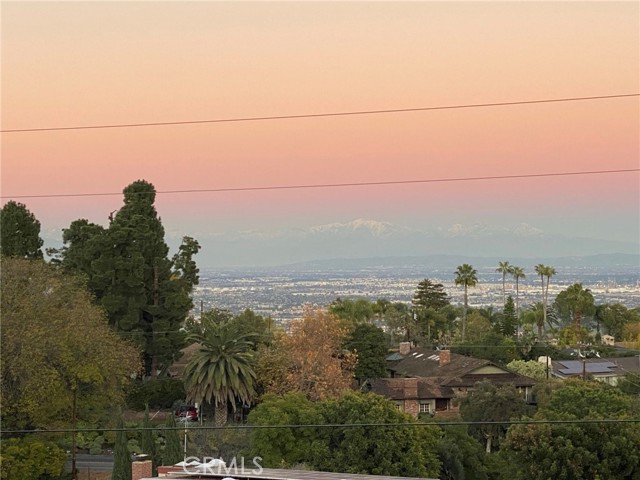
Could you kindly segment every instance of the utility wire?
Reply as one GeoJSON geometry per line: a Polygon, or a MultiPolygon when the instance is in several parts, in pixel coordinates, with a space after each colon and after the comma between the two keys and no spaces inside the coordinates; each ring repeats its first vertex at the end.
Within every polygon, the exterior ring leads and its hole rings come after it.
{"type": "MultiPolygon", "coordinates": [[[[554,172],[531,174],[483,176],[469,177],[457,177],[411,180],[381,181],[337,183],[259,186],[198,189],[170,190],[151,192],[133,192],[137,194],[178,194],[213,193],[283,190],[329,188],[338,188],[372,186],[403,185],[413,184],[440,183],[472,181],[501,180],[531,178],[595,175],[639,172],[640,168],[631,168],[627,169],[619,169],[588,171],[554,172]]],[[[50,198],[79,197],[106,196],[120,196],[123,192],[97,192],[91,193],[49,194],[0,196],[1,199],[50,198]]]]}
{"type": "Polygon", "coordinates": [[[411,108],[353,111],[306,114],[230,118],[216,119],[160,122],[113,124],[91,125],[83,125],[59,127],[25,128],[0,130],[1,133],[17,133],[74,130],[104,129],[187,125],[222,123],[283,120],[296,119],[382,114],[401,113],[439,110],[496,107],[567,102],[603,100],[608,99],[632,97],[640,96],[639,92],[629,94],[621,94],[563,98],[530,100],[518,101],[451,105],[411,108]]]}
{"type": "Polygon", "coordinates": [[[355,428],[390,427],[394,428],[448,426],[467,425],[465,426],[478,425],[565,425],[580,424],[584,425],[595,424],[611,424],[640,423],[640,418],[624,419],[586,419],[564,420],[516,420],[494,421],[448,421],[427,423],[423,422],[399,423],[372,423],[350,424],[296,424],[274,425],[249,425],[245,424],[239,425],[213,426],[192,426],[187,422],[185,426],[168,427],[163,425],[155,427],[90,428],[42,429],[2,430],[2,434],[66,433],[134,431],[151,430],[173,430],[184,431],[187,425],[190,430],[225,430],[229,429],[246,430],[276,429],[283,428],[355,428]]]}

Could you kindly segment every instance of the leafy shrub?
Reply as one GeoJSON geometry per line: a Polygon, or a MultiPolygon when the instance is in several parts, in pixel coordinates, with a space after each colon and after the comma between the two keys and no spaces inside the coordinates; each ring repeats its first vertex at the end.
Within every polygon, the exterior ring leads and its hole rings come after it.
{"type": "Polygon", "coordinates": [[[2,439],[0,451],[1,460],[0,479],[5,480],[19,479],[26,480],[38,480],[44,477],[57,477],[62,475],[66,458],[65,452],[53,443],[32,437],[2,439]]]}
{"type": "Polygon", "coordinates": [[[186,394],[184,389],[184,385],[182,381],[174,378],[160,378],[143,382],[139,381],[132,383],[127,394],[127,404],[129,408],[140,411],[145,409],[146,404],[149,408],[166,409],[171,408],[175,402],[185,398],[186,394]]]}

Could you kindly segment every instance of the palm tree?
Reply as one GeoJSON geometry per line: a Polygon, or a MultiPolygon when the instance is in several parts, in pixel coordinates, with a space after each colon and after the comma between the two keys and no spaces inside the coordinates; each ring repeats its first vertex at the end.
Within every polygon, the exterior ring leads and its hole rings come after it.
{"type": "Polygon", "coordinates": [[[516,316],[519,316],[519,280],[525,278],[526,276],[522,267],[514,266],[510,266],[509,273],[514,277],[516,285],[516,299],[515,303],[516,311],[516,316]]]}
{"type": "Polygon", "coordinates": [[[536,265],[534,268],[535,273],[540,276],[541,282],[542,297],[541,299],[544,305],[544,296],[545,292],[544,283],[544,274],[545,270],[547,267],[543,264],[539,263],[541,264],[536,265]]]}
{"type": "Polygon", "coordinates": [[[470,264],[464,264],[457,267],[455,281],[455,285],[464,285],[464,304],[462,328],[462,342],[465,339],[466,323],[468,304],[468,287],[473,287],[478,283],[477,272],[470,264]]]}
{"type": "Polygon", "coordinates": [[[551,266],[547,266],[543,264],[539,264],[534,267],[536,273],[540,276],[541,280],[543,311],[544,318],[542,323],[545,325],[547,324],[548,308],[548,290],[551,276],[556,274],[555,268],[551,266]],[[546,287],[544,280],[545,276],[547,278],[546,287]]]}
{"type": "Polygon", "coordinates": [[[237,400],[249,404],[255,395],[254,385],[256,377],[253,366],[254,345],[255,333],[239,334],[230,319],[219,322],[205,316],[203,320],[202,333],[194,333],[188,336],[186,340],[200,344],[200,350],[195,354],[187,365],[185,371],[185,384],[188,401],[213,403],[215,410],[215,426],[223,426],[227,421],[228,402],[235,408],[237,400]]]}
{"type": "Polygon", "coordinates": [[[539,274],[541,281],[541,290],[542,292],[541,303],[543,307],[543,320],[542,322],[544,326],[546,324],[547,308],[547,304],[545,300],[545,284],[544,277],[546,270],[548,267],[541,263],[534,266],[534,270],[538,276],[539,274]]]}
{"type": "Polygon", "coordinates": [[[502,274],[503,292],[503,306],[506,302],[506,290],[505,285],[506,275],[511,272],[510,271],[510,265],[508,261],[500,261],[498,267],[495,271],[502,274]]]}
{"type": "Polygon", "coordinates": [[[554,267],[550,266],[546,266],[544,270],[544,274],[547,279],[544,296],[544,300],[545,307],[546,307],[548,300],[548,291],[549,287],[550,279],[553,276],[557,273],[554,267]]]}
{"type": "Polygon", "coordinates": [[[543,333],[543,329],[545,324],[545,313],[544,315],[545,308],[542,302],[536,302],[535,304],[530,306],[524,313],[524,317],[531,319],[537,327],[537,336],[538,342],[542,340],[543,333]]]}

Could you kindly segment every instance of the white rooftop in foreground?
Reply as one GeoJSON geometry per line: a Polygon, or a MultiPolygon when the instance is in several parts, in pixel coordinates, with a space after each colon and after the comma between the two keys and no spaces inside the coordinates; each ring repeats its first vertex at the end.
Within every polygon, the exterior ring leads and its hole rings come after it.
{"type": "Polygon", "coordinates": [[[182,469],[168,472],[162,477],[156,477],[142,480],[181,479],[197,479],[222,480],[226,479],[243,480],[384,480],[438,480],[436,479],[428,479],[421,477],[404,477],[377,475],[357,474],[337,473],[313,471],[264,468],[260,470],[256,470],[246,469],[242,470],[239,468],[236,470],[225,471],[225,468],[220,471],[215,469],[206,473],[201,473],[193,471],[187,473],[182,469]]]}

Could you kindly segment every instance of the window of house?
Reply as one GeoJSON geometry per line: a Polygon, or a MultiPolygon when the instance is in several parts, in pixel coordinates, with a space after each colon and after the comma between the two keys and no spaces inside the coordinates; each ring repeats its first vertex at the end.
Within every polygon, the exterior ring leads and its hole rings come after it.
{"type": "Polygon", "coordinates": [[[422,402],[421,400],[419,407],[419,412],[422,413],[431,413],[431,403],[429,402],[422,402]]]}

